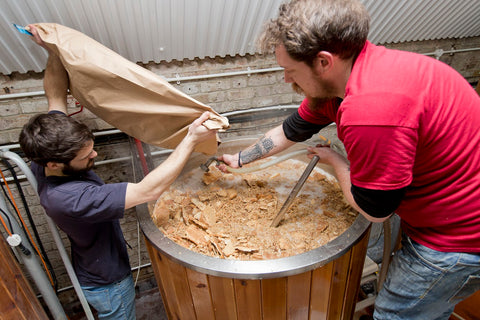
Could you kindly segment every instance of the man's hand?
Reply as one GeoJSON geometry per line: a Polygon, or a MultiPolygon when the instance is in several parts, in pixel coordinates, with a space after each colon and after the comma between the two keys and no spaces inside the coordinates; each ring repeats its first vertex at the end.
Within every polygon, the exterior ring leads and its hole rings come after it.
{"type": "Polygon", "coordinates": [[[235,153],[237,154],[224,154],[217,159],[222,162],[224,162],[217,165],[218,169],[225,173],[228,173],[227,166],[233,168],[239,168],[239,153],[235,153]]]}
{"type": "Polygon", "coordinates": [[[32,40],[40,46],[50,52],[50,50],[44,41],[41,39],[37,29],[35,25],[31,24],[30,24],[25,28],[28,30],[32,33],[32,40]]]}
{"type": "Polygon", "coordinates": [[[198,118],[189,126],[188,133],[186,138],[190,139],[193,144],[195,145],[206,140],[215,136],[217,130],[208,129],[203,123],[210,118],[210,112],[205,112],[198,118]]]}
{"type": "Polygon", "coordinates": [[[318,162],[334,166],[334,163],[340,161],[340,162],[344,162],[345,160],[343,156],[329,147],[331,145],[319,144],[315,146],[317,147],[308,147],[307,150],[311,153],[307,154],[310,159],[315,155],[319,156],[320,160],[318,162]]]}

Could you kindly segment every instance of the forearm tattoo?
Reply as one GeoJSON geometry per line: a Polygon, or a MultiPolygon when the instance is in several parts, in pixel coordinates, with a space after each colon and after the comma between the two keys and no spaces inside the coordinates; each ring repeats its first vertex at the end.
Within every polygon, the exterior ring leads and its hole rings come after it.
{"type": "Polygon", "coordinates": [[[246,150],[241,153],[241,160],[242,164],[250,163],[250,162],[254,161],[263,157],[271,151],[275,146],[273,140],[269,137],[264,136],[251,148],[246,150]]]}

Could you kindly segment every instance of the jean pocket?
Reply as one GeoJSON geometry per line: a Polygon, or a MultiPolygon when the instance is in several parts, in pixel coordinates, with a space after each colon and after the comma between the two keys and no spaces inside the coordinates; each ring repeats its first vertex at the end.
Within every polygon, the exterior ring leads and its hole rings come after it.
{"type": "Polygon", "coordinates": [[[90,305],[94,308],[100,313],[106,313],[112,311],[112,307],[109,296],[109,290],[102,288],[89,288],[91,289],[82,288],[86,299],[90,305]]]}
{"type": "Polygon", "coordinates": [[[476,276],[472,275],[467,278],[467,279],[459,289],[453,296],[449,301],[449,302],[453,303],[457,303],[465,299],[478,290],[480,290],[480,276],[476,276]]]}
{"type": "Polygon", "coordinates": [[[459,261],[461,254],[454,252],[442,252],[431,249],[410,239],[409,238],[408,243],[409,244],[408,249],[423,262],[423,263],[434,271],[443,272],[447,272],[456,265],[459,261]]]}

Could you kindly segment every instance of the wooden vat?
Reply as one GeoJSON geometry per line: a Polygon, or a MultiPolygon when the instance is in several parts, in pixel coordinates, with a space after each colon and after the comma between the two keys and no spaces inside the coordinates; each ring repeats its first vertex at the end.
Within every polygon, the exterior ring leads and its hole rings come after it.
{"type": "MultiPolygon", "coordinates": [[[[235,319],[351,319],[354,312],[368,241],[370,223],[359,214],[351,227],[341,235],[323,246],[301,254],[284,258],[256,261],[243,261],[214,258],[194,252],[180,246],[165,236],[153,223],[147,205],[138,208],[138,215],[157,281],[169,319],[216,319],[220,320],[235,319]]],[[[253,140],[244,138],[223,143],[218,153],[230,152],[251,144],[253,140]]],[[[206,161],[208,157],[200,155],[192,158],[183,172],[188,172],[206,161]]]]}

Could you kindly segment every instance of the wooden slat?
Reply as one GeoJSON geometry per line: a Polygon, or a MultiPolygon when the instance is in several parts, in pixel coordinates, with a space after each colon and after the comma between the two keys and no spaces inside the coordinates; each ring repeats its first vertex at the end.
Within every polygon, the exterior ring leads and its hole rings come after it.
{"type": "Polygon", "coordinates": [[[186,272],[186,268],[176,263],[170,259],[163,259],[168,267],[170,276],[174,289],[175,298],[179,315],[178,319],[183,319],[187,320],[192,319],[197,319],[196,317],[189,285],[187,279],[186,272]]]}
{"type": "Polygon", "coordinates": [[[176,304],[174,294],[172,293],[174,289],[172,284],[169,280],[169,273],[168,269],[163,260],[160,254],[153,246],[148,239],[145,238],[146,247],[147,247],[154,272],[155,277],[162,297],[167,315],[169,319],[175,319],[174,315],[178,316],[178,312],[175,308],[176,304]]]}
{"type": "MultiPolygon", "coordinates": [[[[8,286],[7,286],[3,280],[0,286],[0,319],[25,319],[22,313],[22,308],[17,308],[8,286]]],[[[3,279],[4,275],[3,271],[0,275],[3,279]]]]}
{"type": "MultiPolygon", "coordinates": [[[[466,299],[460,302],[455,306],[454,313],[458,315],[463,319],[468,320],[476,320],[480,319],[480,290],[475,293],[466,299]]],[[[451,319],[461,319],[452,314],[451,319]]]]}
{"type": "Polygon", "coordinates": [[[310,302],[310,298],[311,282],[312,272],[309,271],[304,273],[288,277],[287,282],[287,319],[295,320],[298,319],[308,319],[310,302]]]}
{"type": "Polygon", "coordinates": [[[330,288],[332,284],[333,270],[333,262],[331,262],[326,265],[320,268],[318,268],[312,271],[311,301],[310,302],[310,320],[322,320],[327,319],[328,308],[329,304],[330,294],[330,288]]]}
{"type": "Polygon", "coordinates": [[[287,285],[287,280],[286,276],[281,278],[269,279],[265,279],[261,281],[262,299],[263,320],[281,320],[287,318],[287,291],[286,293],[287,285]]]}
{"type": "Polygon", "coordinates": [[[208,276],[209,283],[210,287],[212,300],[216,319],[229,320],[237,320],[237,312],[235,294],[234,284],[233,279],[213,276],[208,276]]]}
{"type": "Polygon", "coordinates": [[[349,250],[348,252],[339,258],[334,260],[332,285],[330,289],[330,304],[327,319],[334,320],[343,319],[342,311],[343,309],[343,303],[346,290],[346,283],[348,275],[350,261],[352,250],[349,250]]]}
{"type": "Polygon", "coordinates": [[[210,289],[208,281],[207,275],[187,268],[186,270],[191,293],[194,307],[196,315],[201,315],[200,319],[204,320],[215,319],[215,315],[213,309],[213,305],[210,293],[210,289]]]}
{"type": "Polygon", "coordinates": [[[362,237],[359,241],[352,249],[352,254],[351,259],[349,265],[349,276],[347,280],[346,287],[346,291],[344,299],[344,303],[342,313],[344,319],[352,319],[355,311],[355,306],[358,299],[358,295],[360,287],[360,283],[362,276],[363,268],[358,268],[359,265],[363,266],[365,262],[366,254],[368,245],[368,241],[370,232],[370,228],[362,237]]]}
{"type": "Polygon", "coordinates": [[[262,314],[261,309],[261,299],[260,280],[243,280],[235,279],[234,284],[237,306],[237,315],[239,320],[247,319],[252,320],[261,319],[262,314]]]}
{"type": "Polygon", "coordinates": [[[5,239],[1,236],[0,243],[0,259],[2,266],[0,269],[0,319],[20,319],[47,320],[48,318],[45,311],[36,297],[32,289],[28,283],[20,268],[5,239]]]}

